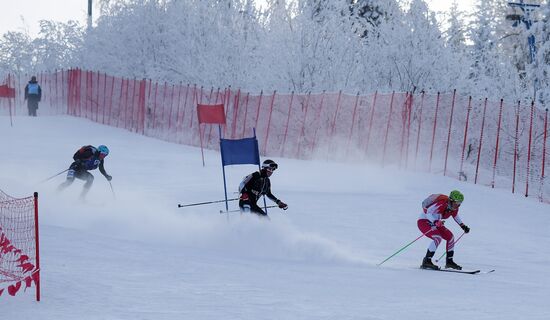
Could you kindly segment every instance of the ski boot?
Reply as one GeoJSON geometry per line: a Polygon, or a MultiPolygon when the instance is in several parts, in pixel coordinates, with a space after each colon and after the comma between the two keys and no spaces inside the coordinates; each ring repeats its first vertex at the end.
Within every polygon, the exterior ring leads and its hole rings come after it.
{"type": "Polygon", "coordinates": [[[449,269],[462,270],[462,267],[454,262],[453,259],[454,251],[449,251],[447,254],[446,263],[445,268],[449,269]]]}
{"type": "Polygon", "coordinates": [[[426,269],[439,270],[440,268],[436,265],[432,263],[431,259],[435,253],[428,250],[426,255],[424,258],[422,263],[420,267],[422,269],[426,269]]]}

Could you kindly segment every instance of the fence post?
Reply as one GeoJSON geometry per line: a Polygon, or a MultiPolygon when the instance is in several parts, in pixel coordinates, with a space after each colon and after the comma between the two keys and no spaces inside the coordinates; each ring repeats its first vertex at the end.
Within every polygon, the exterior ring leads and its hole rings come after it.
{"type": "Polygon", "coordinates": [[[548,108],[546,108],[545,111],[545,117],[543,139],[542,160],[541,170],[540,191],[540,201],[543,202],[543,197],[545,173],[545,168],[546,148],[547,133],[548,115],[548,108]]]}
{"type": "MultiPolygon", "coordinates": [[[[136,113],[139,109],[139,108],[135,103],[136,89],[138,82],[134,76],[132,88],[131,104],[130,102],[131,107],[130,112],[130,122],[131,126],[130,128],[132,132],[138,132],[137,126],[136,113]]],[[[139,93],[139,87],[138,89],[138,95],[139,93]]]]}
{"type": "Polygon", "coordinates": [[[112,115],[113,99],[115,92],[115,77],[111,76],[111,88],[109,100],[108,116],[107,119],[109,123],[110,126],[112,122],[112,115]]]}
{"type": "Polygon", "coordinates": [[[102,113],[102,124],[105,124],[105,114],[106,106],[107,88],[107,76],[105,72],[104,75],[104,79],[103,94],[102,113]]]}
{"type": "Polygon", "coordinates": [[[249,98],[250,94],[248,91],[246,96],[245,103],[245,112],[243,124],[243,129],[241,137],[242,139],[245,135],[246,125],[247,114],[248,112],[249,98]]]}
{"type": "Polygon", "coordinates": [[[58,75],[59,73],[57,69],[55,69],[55,79],[54,83],[55,89],[55,106],[56,114],[58,114],[59,110],[59,101],[58,84],[58,75]]]}
{"type": "Polygon", "coordinates": [[[264,154],[266,154],[267,150],[268,139],[269,137],[271,120],[272,116],[274,102],[276,94],[276,89],[273,93],[273,95],[271,100],[270,109],[269,113],[267,126],[266,131],[266,136],[264,142],[264,154]]]}
{"type": "Polygon", "coordinates": [[[234,139],[235,139],[236,131],[236,126],[238,114],[240,103],[240,99],[241,89],[239,88],[236,95],[234,97],[233,119],[232,126],[231,138],[234,139]]]}
{"type": "Polygon", "coordinates": [[[480,137],[478,149],[478,154],[476,167],[476,171],[475,175],[474,184],[477,184],[478,174],[479,170],[479,166],[482,148],[482,145],[483,137],[485,120],[487,103],[487,98],[485,98],[482,119],[482,123],[480,133],[480,137]]]}
{"type": "Polygon", "coordinates": [[[432,162],[433,156],[433,152],[435,140],[435,136],[437,124],[437,119],[439,106],[440,96],[440,92],[437,93],[436,108],[434,118],[434,122],[432,134],[432,141],[431,145],[430,154],[429,165],[428,172],[431,172],[432,162]]]}
{"type": "Polygon", "coordinates": [[[322,114],[323,110],[325,95],[326,91],[324,89],[322,93],[321,99],[318,116],[316,119],[317,128],[316,129],[313,137],[312,150],[315,150],[317,138],[318,135],[317,135],[319,128],[321,124],[320,118],[322,114]]]}
{"type": "Polygon", "coordinates": [[[425,95],[425,91],[423,90],[422,89],[421,102],[419,110],[419,120],[417,136],[415,151],[414,169],[416,170],[417,166],[417,160],[419,148],[420,135],[421,131],[422,117],[423,108],[425,95]]]}
{"type": "Polygon", "coordinates": [[[179,143],[179,130],[177,129],[181,128],[183,124],[183,120],[179,120],[181,119],[180,117],[181,111],[180,113],[181,99],[181,93],[183,85],[181,80],[178,85],[178,93],[177,102],[176,121],[176,126],[175,130],[176,138],[175,142],[179,143]]]}
{"type": "Polygon", "coordinates": [[[95,103],[96,107],[95,116],[95,122],[99,122],[99,100],[100,92],[99,88],[100,82],[100,73],[98,70],[96,73],[96,91],[97,91],[96,95],[96,99],[95,103]]]}
{"type": "Polygon", "coordinates": [[[414,92],[416,88],[417,87],[415,87],[412,92],[409,93],[409,98],[407,108],[407,114],[408,118],[407,123],[406,144],[405,161],[405,169],[408,169],[409,150],[410,140],[410,131],[412,112],[413,106],[414,92]]]}
{"type": "Polygon", "coordinates": [[[138,131],[142,134],[144,134],[145,122],[145,97],[146,83],[146,79],[142,79],[140,82],[139,88],[138,99],[138,122],[139,126],[138,131]]]}
{"type": "Polygon", "coordinates": [[[128,113],[129,95],[129,84],[131,80],[128,78],[126,82],[125,102],[124,105],[124,128],[130,131],[131,128],[128,127],[129,123],[128,122],[128,113]]]}
{"type": "Polygon", "coordinates": [[[373,119],[375,111],[376,102],[377,98],[377,92],[376,90],[374,94],[373,101],[371,115],[369,121],[367,135],[365,153],[366,156],[368,153],[369,144],[372,126],[373,119]]]}
{"type": "Polygon", "coordinates": [[[448,132],[446,150],[444,168],[444,176],[446,176],[447,167],[448,159],[449,148],[451,133],[451,131],[453,119],[454,110],[456,93],[456,89],[454,89],[453,94],[451,108],[451,112],[450,116],[448,132]]]}
{"type": "Polygon", "coordinates": [[[342,90],[340,90],[338,96],[337,100],[336,109],[332,123],[331,128],[331,138],[333,138],[334,133],[335,129],[335,125],[337,118],[340,106],[340,102],[342,93],[342,90]]]}
{"type": "Polygon", "coordinates": [[[190,85],[188,82],[186,89],[185,97],[184,98],[182,115],[181,122],[181,126],[182,130],[184,130],[185,114],[186,116],[187,102],[188,98],[190,89],[190,85]]]}
{"type": "MultiPolygon", "coordinates": [[[[211,91],[208,103],[211,104],[217,104],[220,97],[220,90],[219,86],[217,89],[216,96],[214,103],[212,103],[212,100],[213,88],[212,86],[211,91]]],[[[207,148],[211,141],[212,137],[212,135],[213,125],[209,125],[209,130],[207,142],[206,147],[207,145],[207,148]]],[[[224,113],[226,113],[226,118],[227,116],[227,105],[225,104],[224,97],[222,97],[221,102],[224,106],[224,113]]],[[[227,124],[227,120],[224,126],[223,136],[225,137],[225,135],[227,124]]],[[[222,136],[221,133],[220,136],[222,136]]]]}
{"type": "Polygon", "coordinates": [[[282,146],[281,156],[285,157],[284,156],[284,153],[285,147],[288,131],[289,123],[291,112],[294,95],[294,91],[292,91],[289,106],[287,118],[284,135],[282,146]]]}
{"type": "Polygon", "coordinates": [[[259,127],[258,126],[258,124],[260,113],[260,108],[263,95],[263,89],[260,93],[260,96],[258,102],[256,116],[255,124],[255,128],[259,127]]]}
{"type": "Polygon", "coordinates": [[[172,84],[172,88],[170,96],[170,107],[168,119],[168,132],[171,132],[172,118],[173,108],[174,96],[175,88],[175,84],[172,84]]]}
{"type": "Polygon", "coordinates": [[[300,154],[302,141],[305,134],[305,127],[307,119],[307,115],[309,103],[311,92],[308,92],[305,104],[304,118],[301,131],[300,133],[300,137],[298,141],[298,146],[297,151],[296,158],[300,159],[300,154]]]}
{"type": "Polygon", "coordinates": [[[469,96],[466,119],[465,126],[463,144],[462,152],[461,156],[461,160],[459,176],[459,181],[462,174],[465,178],[466,181],[466,176],[463,171],[464,157],[465,149],[467,141],[467,137],[469,122],[470,113],[471,109],[471,102],[472,98],[473,97],[469,96]]]}
{"type": "Polygon", "coordinates": [[[533,125],[534,103],[534,102],[535,101],[532,101],[531,106],[530,121],[530,125],[528,143],[527,167],[526,178],[526,186],[525,197],[528,197],[529,185],[530,168],[531,154],[532,133],[533,125]]]}
{"type": "Polygon", "coordinates": [[[402,110],[401,115],[401,126],[402,124],[401,135],[400,144],[399,167],[401,170],[403,159],[403,150],[405,143],[406,130],[407,126],[408,110],[408,105],[410,96],[410,92],[406,92],[405,95],[405,101],[404,101],[402,110]]]}
{"type": "Polygon", "coordinates": [[[503,99],[501,99],[500,102],[499,113],[497,129],[496,142],[495,149],[495,153],[493,165],[493,170],[492,182],[491,184],[493,189],[495,186],[496,167],[497,163],[499,147],[499,140],[501,124],[502,115],[503,107],[503,99]]]}
{"type": "Polygon", "coordinates": [[[190,109],[190,114],[189,129],[192,129],[193,125],[193,121],[194,117],[193,116],[193,112],[196,108],[196,105],[198,102],[196,98],[197,86],[198,85],[194,84],[192,93],[190,109]]]}
{"type": "Polygon", "coordinates": [[[390,109],[388,115],[388,119],[385,133],[384,140],[383,152],[382,159],[382,167],[384,167],[387,144],[387,141],[389,130],[391,119],[391,117],[393,106],[394,97],[395,91],[393,91],[391,96],[390,103],[390,109]]]}
{"type": "Polygon", "coordinates": [[[356,113],[358,104],[359,96],[359,91],[356,96],[353,113],[352,117],[352,121],[350,130],[350,134],[348,138],[348,141],[346,149],[346,157],[349,153],[349,148],[351,141],[351,140],[353,133],[356,116],[356,113]]]}
{"type": "Polygon", "coordinates": [[[516,111],[516,119],[515,138],[514,151],[513,172],[512,189],[512,193],[515,193],[515,189],[516,171],[517,164],[518,148],[518,144],[519,124],[519,117],[520,105],[520,101],[518,101],[518,105],[516,111]]]}

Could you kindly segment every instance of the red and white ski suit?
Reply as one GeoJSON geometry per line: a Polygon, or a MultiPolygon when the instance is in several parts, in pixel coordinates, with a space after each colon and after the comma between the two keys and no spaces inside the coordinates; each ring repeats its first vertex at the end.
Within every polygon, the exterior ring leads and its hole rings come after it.
{"type": "Polygon", "coordinates": [[[417,223],[419,230],[428,237],[433,240],[428,249],[430,251],[435,252],[437,248],[442,241],[442,239],[446,240],[446,248],[447,252],[454,250],[454,234],[442,224],[440,226],[436,226],[436,222],[447,219],[451,217],[455,220],[457,224],[462,225],[463,223],[458,214],[458,208],[454,209],[449,208],[449,199],[447,195],[439,194],[441,195],[436,195],[435,199],[432,204],[425,208],[423,208],[423,213],[421,213],[417,223]]]}

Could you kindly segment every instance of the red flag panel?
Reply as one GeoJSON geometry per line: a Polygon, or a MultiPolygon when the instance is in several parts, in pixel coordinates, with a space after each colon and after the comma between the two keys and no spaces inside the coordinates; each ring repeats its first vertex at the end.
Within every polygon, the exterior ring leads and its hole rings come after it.
{"type": "Polygon", "coordinates": [[[197,109],[198,119],[199,123],[220,124],[225,124],[226,122],[224,108],[224,104],[210,105],[206,105],[198,104],[197,109]]]}
{"type": "Polygon", "coordinates": [[[0,85],[0,97],[11,98],[15,98],[15,88],[11,88],[7,86],[9,85],[0,85]]]}

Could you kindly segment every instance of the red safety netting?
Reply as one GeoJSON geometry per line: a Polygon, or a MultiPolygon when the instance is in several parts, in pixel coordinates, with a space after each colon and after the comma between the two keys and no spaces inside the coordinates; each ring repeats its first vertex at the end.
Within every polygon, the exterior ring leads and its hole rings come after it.
{"type": "Polygon", "coordinates": [[[36,196],[19,199],[11,197],[0,190],[0,295],[6,291],[13,296],[22,288],[26,289],[34,283],[37,287],[37,300],[39,300],[39,295],[38,291],[39,283],[39,275],[37,227],[36,196]]]}
{"type": "MultiPolygon", "coordinates": [[[[198,146],[218,150],[219,146],[217,125],[202,124],[200,136],[197,112],[197,104],[224,104],[226,123],[222,127],[223,138],[235,139],[252,136],[255,127],[261,154],[291,158],[336,160],[355,159],[408,170],[426,171],[492,187],[506,188],[515,193],[536,196],[542,201],[550,202],[550,191],[545,174],[548,160],[547,135],[547,112],[528,103],[492,101],[460,95],[456,92],[436,94],[397,92],[389,93],[349,94],[341,92],[287,93],[268,92],[252,93],[230,88],[205,88],[189,84],[172,84],[116,77],[97,72],[75,69],[37,75],[44,92],[38,115],[67,114],[164,140],[187,145],[198,146]]],[[[11,75],[7,84],[17,90],[14,113],[26,114],[22,92],[28,76],[11,75]]],[[[7,114],[7,102],[0,101],[0,114],[7,114]]]]}

